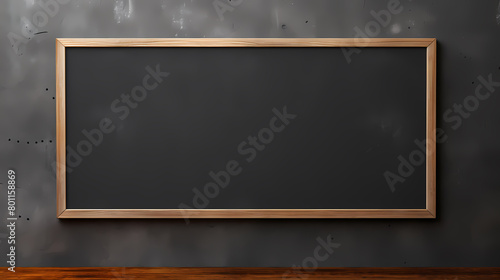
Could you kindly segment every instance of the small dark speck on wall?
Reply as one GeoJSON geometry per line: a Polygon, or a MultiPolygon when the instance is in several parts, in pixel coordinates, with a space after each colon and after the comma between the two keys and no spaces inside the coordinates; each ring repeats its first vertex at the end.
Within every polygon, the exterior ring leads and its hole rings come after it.
{"type": "Polygon", "coordinates": [[[411,29],[410,25],[409,27],[408,25],[408,29],[411,29]]]}
{"type": "Polygon", "coordinates": [[[35,141],[35,145],[36,144],[39,142],[35,141]]]}
{"type": "Polygon", "coordinates": [[[17,139],[17,143],[20,143],[19,139],[18,141],[17,139]]]}
{"type": "Polygon", "coordinates": [[[31,219],[27,218],[28,221],[31,219]]]}
{"type": "Polygon", "coordinates": [[[282,29],[286,29],[287,27],[284,23],[282,26],[282,29]]]}
{"type": "Polygon", "coordinates": [[[305,23],[308,23],[308,21],[305,21],[305,23]]]}
{"type": "Polygon", "coordinates": [[[46,91],[48,91],[48,88],[46,88],[46,91]]]}
{"type": "Polygon", "coordinates": [[[39,141],[42,143],[45,141],[43,140],[39,141]]]}
{"type": "Polygon", "coordinates": [[[27,144],[29,144],[29,141],[27,141],[27,144]]]}
{"type": "Polygon", "coordinates": [[[52,143],[52,140],[49,140],[50,143],[52,143]]]}
{"type": "Polygon", "coordinates": [[[11,141],[11,139],[8,139],[8,141],[11,141]]]}
{"type": "Polygon", "coordinates": [[[52,98],[55,99],[55,97],[52,98]]]}

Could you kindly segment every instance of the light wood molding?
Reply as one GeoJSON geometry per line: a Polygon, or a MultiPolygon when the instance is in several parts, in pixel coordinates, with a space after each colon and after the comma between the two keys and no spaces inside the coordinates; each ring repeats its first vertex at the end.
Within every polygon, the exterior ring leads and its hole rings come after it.
{"type": "Polygon", "coordinates": [[[427,186],[426,191],[426,208],[435,218],[436,214],[436,141],[437,143],[436,134],[436,63],[437,43],[434,39],[427,48],[427,67],[426,71],[427,77],[427,122],[426,126],[427,130],[426,135],[427,140],[426,169],[426,182],[427,186]]]}
{"type": "Polygon", "coordinates": [[[236,218],[249,218],[247,219],[266,218],[277,219],[281,218],[312,219],[341,218],[435,218],[427,209],[66,209],[58,218],[161,218],[182,218],[186,219],[207,218],[229,219],[236,218]]]}
{"type": "Polygon", "coordinates": [[[155,38],[58,38],[56,42],[56,93],[57,165],[57,214],[58,218],[209,218],[299,218],[303,219],[348,218],[436,218],[436,213],[436,43],[436,38],[364,38],[360,39],[346,38],[293,38],[195,38],[191,39],[155,38]],[[427,98],[426,111],[426,133],[427,141],[426,168],[426,209],[184,209],[66,209],[66,158],[65,89],[65,47],[426,47],[427,53],[426,94],[427,98]]]}
{"type": "Polygon", "coordinates": [[[56,40],[56,168],[57,208],[57,215],[59,216],[66,210],[66,129],[65,120],[66,122],[65,103],[65,46],[58,40],[56,40]]]}
{"type": "Polygon", "coordinates": [[[333,38],[139,38],[59,38],[58,41],[66,47],[427,47],[436,39],[430,38],[333,38]]]}

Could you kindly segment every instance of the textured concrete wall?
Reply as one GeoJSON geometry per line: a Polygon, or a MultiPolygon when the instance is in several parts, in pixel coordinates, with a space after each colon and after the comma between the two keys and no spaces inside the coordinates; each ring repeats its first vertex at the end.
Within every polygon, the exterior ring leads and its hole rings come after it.
{"type": "MultiPolygon", "coordinates": [[[[500,81],[500,14],[498,1],[430,0],[415,1],[401,0],[402,12],[392,15],[388,23],[379,29],[371,29],[373,37],[436,37],[438,41],[438,126],[444,129],[447,139],[438,146],[438,220],[197,220],[187,225],[181,220],[60,220],[56,218],[55,177],[50,165],[55,159],[55,60],[54,39],[60,37],[354,37],[357,27],[363,30],[374,18],[370,11],[386,10],[389,0],[320,0],[306,1],[236,0],[215,2],[224,12],[217,13],[212,0],[202,1],[115,1],[67,0],[46,10],[39,4],[55,1],[11,0],[0,2],[0,180],[1,185],[0,216],[2,223],[6,223],[7,211],[6,195],[7,171],[10,167],[16,171],[18,187],[17,266],[300,266],[309,257],[313,257],[318,238],[326,239],[330,234],[339,245],[327,259],[318,261],[318,266],[500,266],[500,232],[500,134],[499,87],[492,86],[491,90],[498,90],[482,100],[473,97],[482,77],[500,81]],[[465,101],[465,109],[462,114],[457,107],[465,101]]],[[[0,230],[0,263],[6,266],[7,242],[7,229],[4,225],[0,230]]]]}

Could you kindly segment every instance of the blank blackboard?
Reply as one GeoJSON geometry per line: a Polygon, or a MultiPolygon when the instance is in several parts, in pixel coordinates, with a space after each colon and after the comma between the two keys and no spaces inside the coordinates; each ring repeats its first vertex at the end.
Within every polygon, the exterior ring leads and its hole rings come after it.
{"type": "Polygon", "coordinates": [[[435,39],[280,39],[58,39],[58,216],[62,218],[395,218],[435,218],[435,142],[431,141],[435,126],[435,39]]]}

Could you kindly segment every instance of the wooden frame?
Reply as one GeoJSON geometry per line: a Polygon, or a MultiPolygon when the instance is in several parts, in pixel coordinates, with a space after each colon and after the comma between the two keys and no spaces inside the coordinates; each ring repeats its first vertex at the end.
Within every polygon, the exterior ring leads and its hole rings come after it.
{"type": "Polygon", "coordinates": [[[57,98],[56,102],[57,154],[57,218],[436,218],[436,143],[435,139],[436,125],[436,38],[382,38],[360,39],[318,38],[282,39],[269,38],[207,39],[202,38],[190,39],[168,39],[122,38],[118,39],[84,38],[77,39],[56,39],[56,82],[57,98]],[[66,167],[65,80],[65,47],[423,47],[427,49],[426,122],[427,151],[426,158],[426,209],[66,209],[66,167]]]}

